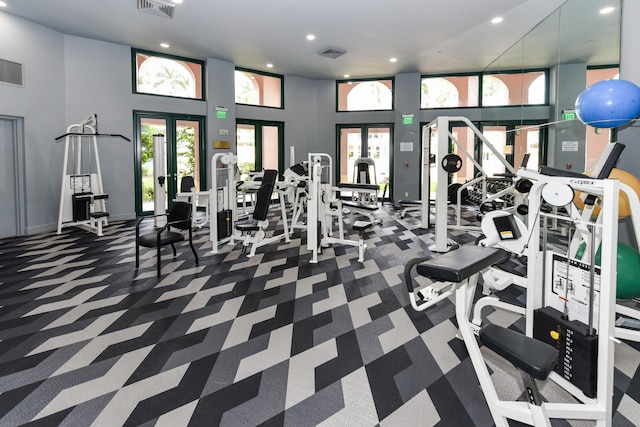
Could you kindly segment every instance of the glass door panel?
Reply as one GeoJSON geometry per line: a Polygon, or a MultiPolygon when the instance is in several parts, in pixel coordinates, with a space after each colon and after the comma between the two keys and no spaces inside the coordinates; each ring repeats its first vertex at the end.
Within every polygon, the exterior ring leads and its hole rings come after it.
{"type": "Polygon", "coordinates": [[[451,183],[463,183],[474,178],[476,172],[474,164],[467,155],[474,156],[475,133],[467,126],[457,126],[453,125],[451,132],[462,148],[459,148],[454,142],[452,149],[452,153],[459,155],[462,160],[462,168],[451,176],[451,183]]]}
{"type": "Polygon", "coordinates": [[[237,146],[238,166],[240,173],[240,180],[247,181],[249,176],[249,172],[256,170],[256,126],[252,124],[238,124],[236,129],[237,141],[237,146]]]}
{"type": "Polygon", "coordinates": [[[389,183],[391,158],[389,150],[390,150],[390,128],[386,127],[379,128],[367,128],[367,157],[372,158],[375,163],[375,180],[371,176],[371,183],[376,182],[382,190],[385,185],[389,183]]]}
{"type": "Polygon", "coordinates": [[[531,128],[528,126],[516,126],[514,142],[514,167],[516,170],[521,167],[524,156],[527,152],[530,156],[526,166],[528,169],[537,170],[539,166],[540,150],[541,133],[539,128],[531,128]]]}
{"type": "MultiPolygon", "coordinates": [[[[507,145],[507,135],[505,126],[483,126],[482,133],[498,152],[505,156],[511,155],[512,147],[507,145]]],[[[482,157],[481,166],[489,177],[505,173],[505,167],[501,160],[487,147],[483,143],[482,152],[482,157]]]]}
{"type": "Polygon", "coordinates": [[[280,156],[279,143],[279,127],[271,125],[262,125],[262,169],[270,169],[279,170],[279,160],[280,156]]]}
{"type": "Polygon", "coordinates": [[[200,169],[198,166],[201,160],[201,155],[198,142],[200,140],[199,129],[199,121],[179,120],[176,123],[176,163],[177,191],[180,192],[180,185],[181,181],[184,176],[193,176],[195,183],[195,189],[201,189],[201,182],[200,169]]]}
{"type": "Polygon", "coordinates": [[[361,157],[362,147],[362,127],[356,127],[352,128],[346,127],[341,127],[339,133],[339,145],[340,173],[338,182],[349,183],[353,183],[354,171],[354,163],[357,158],[361,157]]]}
{"type": "MultiPolygon", "coordinates": [[[[166,119],[145,117],[140,118],[140,127],[141,153],[140,157],[141,165],[141,179],[138,184],[141,189],[141,206],[138,210],[139,213],[152,213],[154,209],[155,169],[154,171],[154,135],[164,135],[165,145],[166,143],[167,125],[166,119]]],[[[164,163],[166,166],[166,144],[165,146],[165,156],[164,163]]],[[[166,205],[166,196],[165,198],[165,207],[166,205]]]]}

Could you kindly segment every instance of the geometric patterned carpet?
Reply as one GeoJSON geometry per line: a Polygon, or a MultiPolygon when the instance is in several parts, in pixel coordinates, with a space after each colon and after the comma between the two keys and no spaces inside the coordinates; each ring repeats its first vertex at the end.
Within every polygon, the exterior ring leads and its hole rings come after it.
{"type": "MultiPolygon", "coordinates": [[[[0,240],[0,425],[130,426],[317,426],[489,426],[493,423],[463,342],[457,339],[453,302],[446,300],[421,313],[412,310],[403,279],[404,266],[410,258],[430,256],[433,231],[416,228],[416,218],[399,219],[392,208],[384,207],[377,213],[382,222],[367,233],[365,262],[359,263],[357,247],[339,245],[324,249],[317,264],[310,264],[304,233],[296,231],[290,243],[279,242],[258,249],[255,257],[247,258],[239,246],[223,246],[213,255],[207,229],[198,230],[194,237],[201,264],[196,267],[189,247],[181,245],[174,260],[170,249],[164,248],[162,277],[157,280],[153,250],[142,249],[140,270],[135,271],[134,221],[109,224],[102,237],[69,227],[60,235],[52,233],[0,240]]],[[[616,382],[614,426],[640,425],[640,354],[633,343],[616,345],[616,382]]],[[[510,365],[489,353],[487,359],[504,393],[523,393],[517,380],[509,379],[510,365]]],[[[474,241],[475,236],[460,231],[449,236],[461,244],[474,241]]],[[[281,230],[280,217],[272,216],[271,230],[281,230]]],[[[503,318],[503,322],[518,324],[518,318],[503,318]]],[[[553,425],[569,425],[565,420],[553,425]]]]}

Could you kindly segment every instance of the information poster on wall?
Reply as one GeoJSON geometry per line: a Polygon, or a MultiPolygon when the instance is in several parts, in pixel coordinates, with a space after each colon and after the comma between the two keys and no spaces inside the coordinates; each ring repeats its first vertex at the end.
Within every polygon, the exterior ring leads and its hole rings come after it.
{"type": "MultiPolygon", "coordinates": [[[[601,270],[599,266],[592,266],[588,263],[574,259],[567,259],[567,256],[552,252],[547,252],[548,265],[552,265],[547,271],[545,294],[546,305],[550,306],[561,312],[565,312],[565,300],[570,320],[576,320],[588,324],[590,305],[593,304],[593,319],[598,319],[600,288],[600,276],[601,270]],[[594,268],[594,285],[593,300],[591,301],[590,283],[591,269],[594,268]]],[[[594,322],[594,329],[598,325],[594,322]]]]}
{"type": "Polygon", "coordinates": [[[562,141],[562,151],[565,152],[577,152],[579,148],[579,142],[577,141],[562,141]]]}
{"type": "Polygon", "coordinates": [[[413,150],[413,142],[400,142],[400,151],[403,152],[412,152],[413,150]]]}

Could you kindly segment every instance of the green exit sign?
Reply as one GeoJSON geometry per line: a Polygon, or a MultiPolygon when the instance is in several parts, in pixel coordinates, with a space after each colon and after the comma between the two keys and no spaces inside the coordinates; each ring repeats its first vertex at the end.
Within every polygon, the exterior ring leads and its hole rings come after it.
{"type": "Polygon", "coordinates": [[[572,110],[566,110],[562,112],[562,119],[565,120],[572,120],[576,119],[576,112],[572,110]]]}
{"type": "Polygon", "coordinates": [[[403,124],[408,125],[412,124],[413,122],[413,116],[404,116],[403,119],[403,124]]]}
{"type": "Polygon", "coordinates": [[[216,111],[216,118],[221,119],[226,119],[227,117],[227,111],[226,111],[218,110],[220,111],[216,111]]]}

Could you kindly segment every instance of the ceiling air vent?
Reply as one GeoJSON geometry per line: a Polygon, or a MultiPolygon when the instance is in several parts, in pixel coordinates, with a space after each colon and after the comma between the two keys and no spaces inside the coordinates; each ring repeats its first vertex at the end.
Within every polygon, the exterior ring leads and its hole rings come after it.
{"type": "Polygon", "coordinates": [[[346,50],[341,49],[337,48],[328,48],[317,53],[321,56],[322,56],[330,58],[335,59],[347,53],[346,50]]]}
{"type": "Polygon", "coordinates": [[[5,83],[21,86],[23,86],[23,68],[22,64],[6,60],[0,59],[0,82],[5,83]]]}
{"type": "Polygon", "coordinates": [[[168,18],[172,18],[174,13],[175,5],[172,3],[161,0],[138,0],[138,10],[155,15],[164,17],[168,18]]]}

